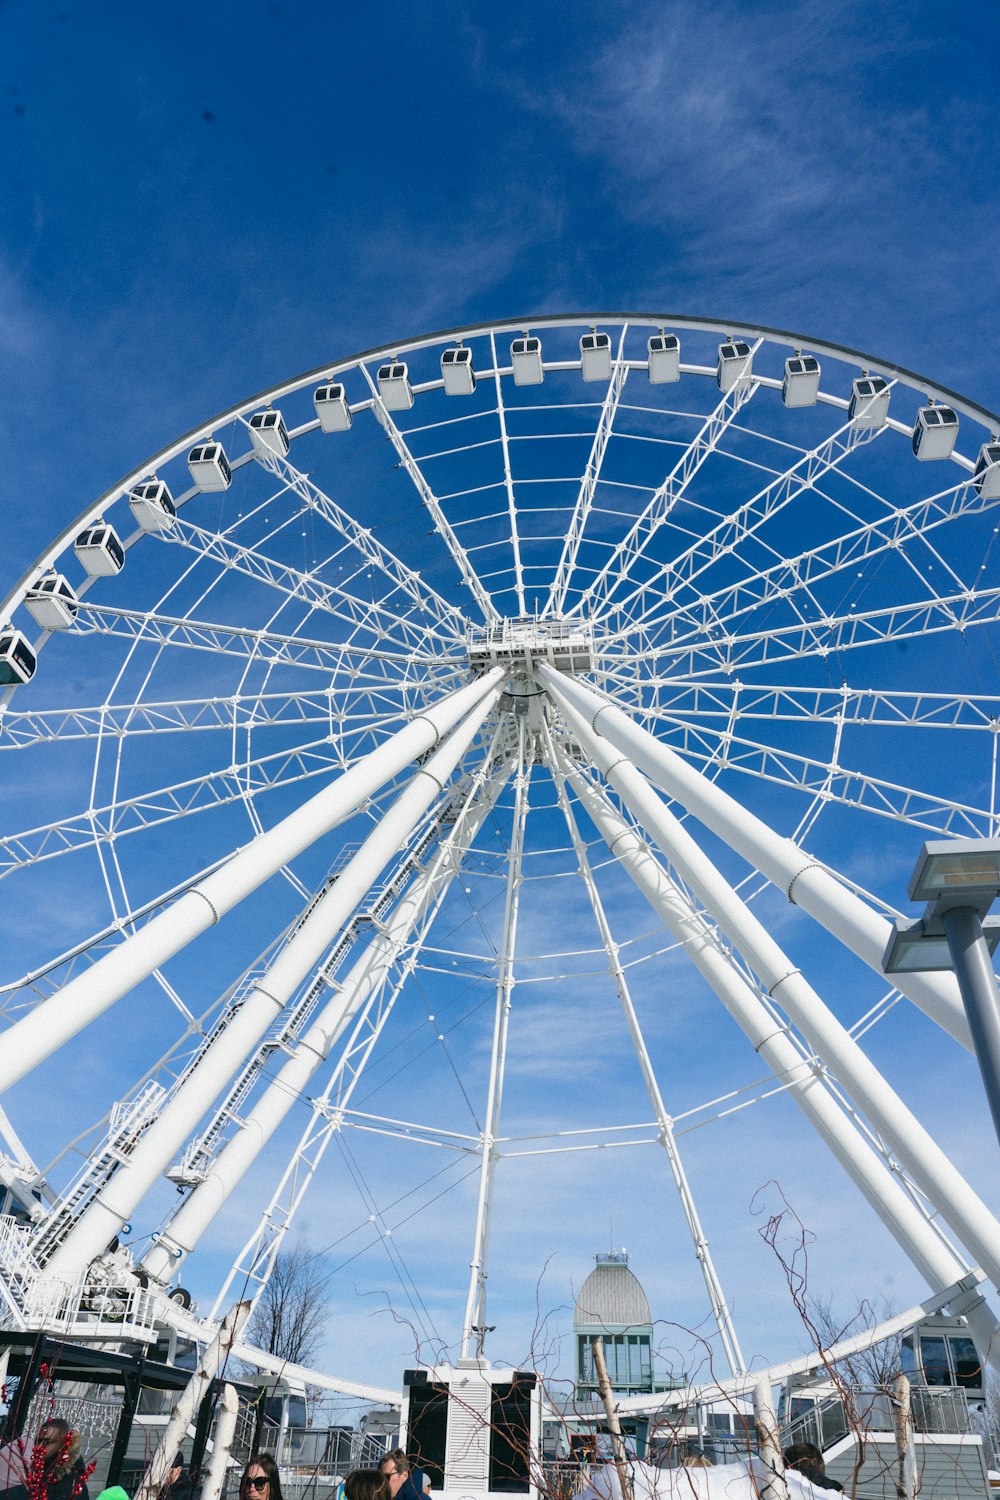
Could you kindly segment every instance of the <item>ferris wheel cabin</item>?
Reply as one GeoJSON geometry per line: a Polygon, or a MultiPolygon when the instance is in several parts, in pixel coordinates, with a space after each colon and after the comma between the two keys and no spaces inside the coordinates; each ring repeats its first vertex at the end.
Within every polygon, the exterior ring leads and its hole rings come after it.
{"type": "Polygon", "coordinates": [[[978,494],[985,500],[1000,498],[1000,442],[992,442],[981,446],[974,472],[973,483],[978,494]]]}
{"type": "Polygon", "coordinates": [[[818,397],[821,368],[815,356],[796,354],[786,360],[782,385],[782,400],[787,408],[801,408],[815,405],[818,397]]]}
{"type": "Polygon", "coordinates": [[[859,428],[866,429],[876,429],[884,425],[887,419],[890,395],[886,380],[879,376],[863,375],[853,381],[852,392],[848,409],[849,420],[859,428]]]}
{"type": "Polygon", "coordinates": [[[289,436],[280,411],[269,409],[252,415],[249,424],[250,437],[256,453],[264,457],[272,453],[281,459],[287,457],[290,449],[289,436]]]}
{"type": "Polygon", "coordinates": [[[347,431],[352,426],[352,413],[347,403],[343,384],[335,381],[319,386],[314,393],[314,403],[321,429],[325,432],[347,431]]]}
{"type": "Polygon", "coordinates": [[[729,340],[719,346],[716,376],[718,387],[723,393],[729,392],[740,382],[746,382],[750,376],[752,364],[751,346],[744,340],[729,340]]]}
{"type": "Polygon", "coordinates": [[[605,332],[592,331],[588,334],[583,335],[580,340],[581,368],[582,377],[585,382],[609,381],[611,374],[611,337],[605,332]]]}
{"type": "Polygon", "coordinates": [[[449,396],[472,394],[476,387],[476,378],[472,365],[472,350],[468,346],[461,346],[444,350],[441,356],[441,369],[445,392],[449,396]]]}
{"type": "Polygon", "coordinates": [[[105,522],[98,522],[80,533],[74,544],[74,550],[78,559],[88,574],[95,577],[116,575],[123,569],[125,560],[124,548],[114,528],[105,522]]]}
{"type": "Polygon", "coordinates": [[[23,633],[11,628],[0,631],[0,686],[21,685],[28,682],[33,676],[36,668],[36,655],[23,633]]]}
{"type": "Polygon", "coordinates": [[[413,391],[408,378],[408,369],[406,363],[401,361],[394,361],[379,368],[377,378],[379,393],[386,411],[401,411],[411,409],[414,403],[413,391]]]}
{"type": "Polygon", "coordinates": [[[221,444],[213,440],[194,446],[188,456],[188,465],[193,482],[202,490],[208,492],[216,492],[228,489],[232,477],[230,465],[221,444]]]}
{"type": "Polygon", "coordinates": [[[64,576],[58,573],[52,573],[40,579],[28,592],[25,598],[25,607],[39,626],[46,631],[56,631],[70,628],[75,620],[78,604],[77,596],[64,576]]]}
{"type": "Polygon", "coordinates": [[[648,378],[651,384],[676,383],[680,377],[680,341],[678,335],[662,333],[650,336],[647,342],[648,366],[648,378]]]}
{"type": "Polygon", "coordinates": [[[526,336],[513,340],[511,346],[511,359],[515,385],[522,386],[541,384],[543,380],[542,352],[540,338],[532,336],[526,336]]]}
{"type": "Polygon", "coordinates": [[[957,414],[949,407],[932,402],[919,410],[912,434],[912,448],[916,457],[922,461],[949,458],[954,450],[959,425],[957,414]]]}
{"type": "Polygon", "coordinates": [[[176,509],[169,489],[163,481],[152,479],[138,485],[129,493],[129,504],[134,518],[143,531],[152,534],[168,530],[173,524],[176,514],[176,509]]]}

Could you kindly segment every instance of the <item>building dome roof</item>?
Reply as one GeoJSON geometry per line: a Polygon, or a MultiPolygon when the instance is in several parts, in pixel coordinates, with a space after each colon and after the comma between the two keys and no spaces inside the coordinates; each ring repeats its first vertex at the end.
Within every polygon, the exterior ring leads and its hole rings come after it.
{"type": "Polygon", "coordinates": [[[627,1254],[623,1251],[597,1254],[595,1268],[585,1280],[577,1297],[574,1312],[574,1329],[595,1328],[606,1330],[632,1328],[652,1324],[649,1305],[641,1284],[629,1268],[627,1254]]]}

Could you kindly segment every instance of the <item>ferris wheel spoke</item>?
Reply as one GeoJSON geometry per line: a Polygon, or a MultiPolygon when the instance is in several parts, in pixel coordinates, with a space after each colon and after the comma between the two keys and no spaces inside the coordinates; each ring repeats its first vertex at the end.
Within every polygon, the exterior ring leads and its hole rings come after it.
{"type": "Polygon", "coordinates": [[[695,603],[687,605],[688,618],[698,618],[699,611],[704,611],[704,625],[728,624],[747,612],[779,601],[794,599],[797,592],[847,569],[893,552],[912,566],[907,544],[924,544],[940,569],[959,581],[945,558],[931,545],[929,533],[966,515],[984,512],[993,502],[983,500],[969,481],[916,503],[881,516],[836,539],[787,559],[783,558],[728,587],[696,596],[695,603]]]}
{"type": "Polygon", "coordinates": [[[812,490],[823,476],[837,469],[859,446],[872,442],[885,428],[867,429],[848,422],[738,508],[723,517],[707,531],[695,537],[685,550],[661,566],[623,601],[621,606],[633,624],[641,624],[652,613],[658,613],[663,596],[690,585],[717,563],[733,555],[773,517],[800,496],[812,490]]]}
{"type": "MultiPolygon", "coordinates": [[[[448,659],[439,655],[415,655],[378,646],[313,639],[271,630],[226,625],[185,616],[161,615],[152,610],[134,610],[83,600],[79,602],[77,620],[68,634],[75,637],[93,634],[118,636],[155,645],[177,647],[233,655],[268,665],[286,665],[329,673],[345,672],[356,678],[360,669],[344,664],[356,660],[396,667],[417,667],[430,672],[443,664],[448,670],[448,659]]],[[[386,677],[378,680],[388,683],[393,680],[386,677]]]]}
{"type": "Polygon", "coordinates": [[[327,723],[333,728],[342,724],[348,708],[352,719],[362,712],[373,722],[387,722],[400,711],[398,684],[390,680],[381,685],[349,679],[324,688],[290,692],[238,693],[225,696],[156,701],[134,700],[47,710],[8,710],[0,721],[0,751],[12,751],[55,740],[98,740],[108,736],[134,736],[143,734],[212,731],[243,732],[276,726],[327,723]]]}
{"type": "Polygon", "coordinates": [[[647,1046],[636,1012],[622,960],[594,879],[593,870],[566,792],[567,763],[564,758],[561,765],[546,725],[545,739],[556,780],[557,797],[576,856],[578,869],[608,958],[608,962],[658,1129],[658,1137],[666,1153],[671,1173],[702,1275],[721,1343],[732,1374],[743,1372],[746,1367],[727,1300],[717,1273],[677,1146],[672,1121],[666,1109],[647,1046]]]}
{"type": "MultiPolygon", "coordinates": [[[[36,864],[82,849],[240,801],[271,790],[292,786],[330,772],[343,763],[325,734],[314,741],[296,746],[293,750],[273,752],[179,782],[0,838],[0,880],[22,865],[36,864]]],[[[367,732],[376,740],[384,719],[367,732]]],[[[357,754],[361,747],[356,744],[351,749],[357,754]]]]}
{"type": "Polygon", "coordinates": [[[258,462],[277,477],[283,480],[308,509],[317,512],[372,567],[376,568],[437,626],[443,626],[452,637],[462,639],[468,622],[460,610],[446,601],[417,573],[408,567],[387,548],[376,540],[370,527],[363,527],[307,476],[287,460],[268,450],[266,454],[256,453],[258,462]]]}
{"type": "Polygon", "coordinates": [[[490,333],[490,342],[497,403],[496,409],[499,427],[504,475],[504,486],[507,499],[511,551],[514,573],[514,583],[519,615],[527,614],[524,589],[524,577],[518,526],[516,498],[511,468],[509,443],[505,408],[494,334],[490,333]]]}
{"type": "Polygon", "coordinates": [[[957,594],[907,602],[879,609],[828,615],[804,626],[795,624],[752,633],[719,636],[700,647],[662,646],[653,650],[659,663],[674,661],[685,676],[693,678],[716,674],[722,661],[725,672],[753,670],[765,665],[816,656],[822,657],[948,631],[962,632],[994,623],[1000,616],[1000,588],[971,588],[957,594]]]}
{"type": "Polygon", "coordinates": [[[344,1108],[370,1057],[369,1036],[374,1041],[418,964],[431,927],[466,856],[510,774],[510,763],[498,758],[496,737],[490,753],[472,784],[452,827],[424,862],[424,866],[358,964],[357,988],[354,968],[343,984],[351,1005],[362,987],[370,988],[370,998],[359,1001],[358,1017],[320,1094],[312,1100],[311,1117],[254,1232],[239,1253],[218,1295],[212,1317],[225,1305],[235,1280],[245,1277],[266,1281],[275,1258],[319,1167],[327,1147],[344,1125],[344,1108]]]}
{"type": "Polygon", "coordinates": [[[421,642],[429,649],[429,637],[436,637],[438,632],[429,628],[418,629],[393,609],[379,601],[362,599],[342,586],[321,580],[316,570],[306,573],[272,558],[255,547],[243,545],[229,535],[207,531],[180,517],[163,539],[167,544],[187,548],[224,567],[246,575],[269,588],[276,589],[287,598],[326,612],[350,628],[369,633],[374,640],[401,636],[412,645],[421,642]]]}
{"type": "Polygon", "coordinates": [[[360,368],[372,392],[372,409],[433,521],[434,529],[442,539],[458,570],[463,582],[467,586],[486,620],[491,621],[500,618],[497,611],[450,524],[444,514],[441,504],[412,454],[402,433],[387,410],[366,366],[362,363],[360,368]]]}
{"type": "MultiPolygon", "coordinates": [[[[644,552],[649,542],[666,522],[691,481],[719,445],[735,418],[760,387],[754,376],[743,376],[735,382],[700,428],[678,461],[648,502],[623,539],[615,548],[595,578],[584,590],[579,601],[568,612],[571,616],[581,612],[602,614],[607,612],[611,597],[630,580],[631,569],[644,552]]],[[[747,366],[761,343],[758,339],[746,361],[747,366]]]]}
{"type": "Polygon", "coordinates": [[[955,838],[980,838],[987,835],[991,826],[991,810],[962,804],[840,764],[837,749],[827,762],[727,732],[716,734],[675,720],[681,743],[676,746],[686,757],[708,769],[720,767],[796,789],[808,795],[955,838]]]}
{"type": "Polygon", "coordinates": [[[752,683],[736,680],[685,683],[682,679],[667,676],[647,680],[648,687],[665,692],[663,706],[648,705],[641,711],[646,719],[701,723],[760,720],[769,724],[784,721],[823,724],[841,723],[854,727],[972,730],[993,735],[1000,720],[1000,695],[904,691],[871,687],[821,687],[752,683]]]}
{"type": "Polygon", "coordinates": [[[585,466],[578,493],[543,615],[562,613],[576,564],[584,532],[593,507],[594,497],[602,474],[605,457],[629,370],[624,358],[624,347],[628,323],[623,323],[611,377],[603,403],[589,456],[585,466]]]}

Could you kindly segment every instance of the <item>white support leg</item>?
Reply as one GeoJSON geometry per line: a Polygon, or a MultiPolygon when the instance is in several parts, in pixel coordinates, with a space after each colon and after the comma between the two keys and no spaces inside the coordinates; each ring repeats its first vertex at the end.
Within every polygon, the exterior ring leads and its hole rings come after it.
{"type": "MultiPolygon", "coordinates": [[[[775,1029],[774,1019],[744,978],[734,969],[715,930],[656,861],[640,836],[579,771],[569,777],[594,825],[611,852],[697,968],[769,1068],[786,1085],[789,1094],[927,1283],[934,1289],[960,1281],[969,1269],[934,1224],[928,1220],[846,1115],[816,1069],[802,1056],[786,1033],[775,1029]]],[[[967,1313],[980,1347],[989,1350],[992,1363],[1000,1369],[1000,1325],[982,1298],[967,1313]]]]}
{"type": "Polygon", "coordinates": [[[496,1147],[505,1074],[507,1041],[514,977],[514,960],[528,795],[525,719],[520,718],[519,723],[519,750],[515,800],[502,935],[498,964],[497,995],[485,1124],[483,1130],[478,1198],[466,1309],[463,1322],[462,1358],[481,1352],[485,1320],[487,1265],[497,1151],[496,1147]]]}
{"type": "MultiPolygon", "coordinates": [[[[361,982],[337,990],[299,1040],[291,1054],[244,1119],[242,1129],[226,1144],[202,1182],[190,1193],[172,1219],[169,1228],[143,1257],[143,1268],[159,1282],[169,1282],[180,1261],[190,1253],[308,1085],[318,1067],[325,1061],[373,988],[361,982]]],[[[471,716],[430,756],[391,810],[413,827],[427,805],[452,776],[488,709],[485,705],[471,716]]],[[[411,909],[402,923],[401,941],[418,914],[411,909]]],[[[367,963],[367,953],[356,967],[374,978],[374,965],[367,963]]],[[[275,989],[269,974],[263,976],[260,986],[270,993],[275,989]]],[[[389,929],[393,934],[401,924],[398,916],[389,929]]]]}
{"type": "Polygon", "coordinates": [[[258,836],[220,867],[103,957],[0,1035],[0,1094],[14,1084],[210,926],[315,841],[353,813],[374,792],[430,748],[500,682],[504,671],[496,668],[414,717],[405,727],[273,827],[258,836]]]}
{"type": "Polygon", "coordinates": [[[559,705],[585,750],[757,974],[762,983],[866,1115],[946,1221],[994,1279],[1000,1278],[1000,1224],[847,1032],[696,843],[625,756],[617,756],[565,699],[559,705]]]}
{"type": "Polygon", "coordinates": [[[657,1123],[659,1138],[665,1152],[704,1281],[723,1351],[732,1375],[745,1373],[747,1367],[741,1350],[729,1307],[718,1276],[675,1140],[672,1121],[666,1110],[635,1008],[625,973],[595,881],[586,850],[566,793],[565,779],[574,769],[568,761],[558,759],[546,726],[546,739],[559,802],[576,855],[581,878],[586,888],[648,1095],[657,1123]]]}
{"type": "MultiPolygon", "coordinates": [[[[46,1264],[47,1275],[73,1284],[122,1227],[214,1099],[273,1022],[300,983],[313,970],[352,911],[443,786],[428,764],[419,771],[332,885],[309,912],[262,980],[256,983],[239,1010],[203,1054],[198,1067],[180,1087],[102,1191],[90,1203],[46,1264]]],[[[446,765],[454,747],[456,763],[467,748],[500,691],[497,684],[476,705],[433,760],[446,765]]]]}
{"type": "MultiPolygon", "coordinates": [[[[779,835],[628,716],[618,706],[576,680],[571,680],[542,664],[537,673],[557,699],[569,700],[596,733],[631,759],[658,786],[743,857],[877,973],[882,974],[882,958],[891,933],[891,923],[818,864],[791,839],[779,835]]],[[[972,1043],[956,981],[951,973],[893,975],[893,982],[900,991],[970,1051],[972,1043]]]]}
{"type": "MultiPolygon", "coordinates": [[[[402,989],[417,965],[422,943],[451,884],[511,771],[508,763],[483,782],[479,779],[449,836],[441,842],[428,867],[404,894],[384,933],[378,933],[344,982],[343,990],[358,1018],[355,1035],[369,1006],[373,1004],[404,948],[409,950],[372,1034],[387,1019],[402,989]],[[420,930],[411,943],[410,934],[419,926],[420,930]]],[[[321,1095],[313,1101],[311,1117],[256,1229],[239,1254],[218,1295],[209,1318],[215,1319],[227,1304],[234,1281],[257,1283],[258,1295],[270,1273],[276,1255],[329,1144],[342,1125],[342,1107],[351,1090],[342,1091],[342,1079],[356,1042],[352,1033],[321,1095]],[[336,1110],[330,1104],[335,1088],[339,1092],[336,1110]]],[[[356,1083],[367,1056],[358,1064],[351,1060],[350,1065],[356,1083]]]]}

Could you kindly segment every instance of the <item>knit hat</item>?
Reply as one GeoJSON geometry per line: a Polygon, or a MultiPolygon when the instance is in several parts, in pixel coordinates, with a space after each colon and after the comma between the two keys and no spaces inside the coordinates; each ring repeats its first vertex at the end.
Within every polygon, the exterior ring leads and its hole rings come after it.
{"type": "Polygon", "coordinates": [[[98,1495],[97,1500],[129,1500],[129,1497],[124,1489],[120,1485],[116,1485],[105,1489],[98,1495]]]}

